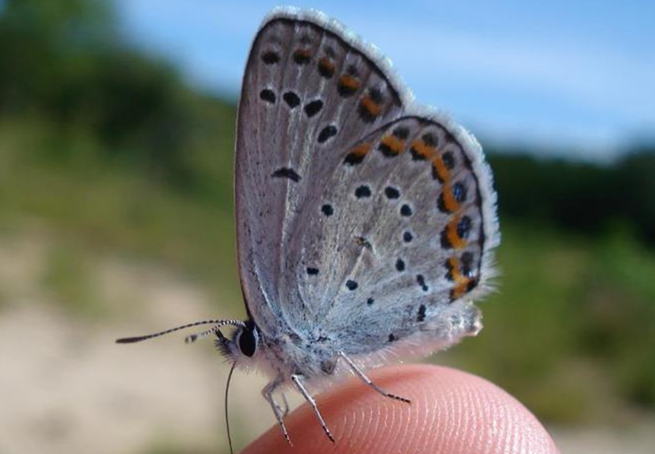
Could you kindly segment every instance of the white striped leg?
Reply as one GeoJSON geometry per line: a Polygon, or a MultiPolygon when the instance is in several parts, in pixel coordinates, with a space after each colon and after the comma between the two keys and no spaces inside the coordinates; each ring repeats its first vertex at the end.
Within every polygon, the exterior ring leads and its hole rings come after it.
{"type": "Polygon", "coordinates": [[[370,379],[345,353],[339,351],[339,354],[349,366],[365,383],[376,391],[384,396],[410,404],[411,402],[409,399],[389,393],[381,388],[370,379]]]}
{"type": "Polygon", "coordinates": [[[335,439],[327,426],[320,412],[319,411],[314,398],[311,395],[306,389],[302,383],[304,377],[301,375],[292,374],[291,378],[298,389],[303,396],[312,407],[314,412],[318,419],[324,431],[329,439],[334,443],[335,439]]]}
{"type": "Polygon", "coordinates": [[[276,379],[268,383],[262,390],[262,394],[271,407],[284,435],[286,440],[290,446],[293,446],[284,423],[284,418],[289,410],[288,404],[283,394],[283,398],[285,405],[284,410],[280,407],[273,397],[273,394],[276,389],[284,380],[280,375],[276,379]]]}
{"type": "Polygon", "coordinates": [[[282,391],[280,394],[284,406],[282,412],[282,416],[285,417],[287,416],[290,410],[290,409],[286,396],[282,391]]]}

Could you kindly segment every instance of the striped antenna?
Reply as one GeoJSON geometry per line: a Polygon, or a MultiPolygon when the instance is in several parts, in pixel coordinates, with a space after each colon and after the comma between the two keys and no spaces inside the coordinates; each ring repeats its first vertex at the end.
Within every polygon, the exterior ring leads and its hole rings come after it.
{"type": "Polygon", "coordinates": [[[220,332],[219,330],[222,325],[216,325],[211,328],[206,330],[199,333],[192,334],[186,337],[185,339],[185,343],[192,343],[208,335],[220,332]]]}
{"type": "Polygon", "coordinates": [[[245,327],[245,322],[238,320],[205,320],[184,325],[156,333],[141,336],[121,338],[116,340],[116,343],[124,344],[140,342],[146,340],[162,336],[176,331],[194,327],[196,326],[208,324],[214,324],[215,326],[205,332],[195,335],[188,336],[186,342],[192,342],[199,338],[216,331],[221,327],[227,325],[245,327]]]}

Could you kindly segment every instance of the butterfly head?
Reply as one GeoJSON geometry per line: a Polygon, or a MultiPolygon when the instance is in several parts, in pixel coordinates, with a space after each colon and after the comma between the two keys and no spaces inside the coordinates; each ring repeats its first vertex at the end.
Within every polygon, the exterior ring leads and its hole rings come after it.
{"type": "Polygon", "coordinates": [[[217,337],[215,344],[218,350],[228,359],[233,362],[243,363],[247,363],[251,360],[255,359],[260,350],[260,346],[261,338],[255,323],[249,320],[238,326],[234,333],[229,337],[225,336],[220,330],[215,331],[217,337]]]}

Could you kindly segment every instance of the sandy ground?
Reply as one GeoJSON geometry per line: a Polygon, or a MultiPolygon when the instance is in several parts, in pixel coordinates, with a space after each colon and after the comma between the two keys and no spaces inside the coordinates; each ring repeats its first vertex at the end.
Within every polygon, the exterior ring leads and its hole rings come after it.
{"type": "MultiPolygon", "coordinates": [[[[208,298],[202,291],[175,274],[152,266],[136,265],[113,259],[104,261],[94,272],[103,298],[121,309],[101,320],[90,321],[68,315],[59,309],[35,283],[44,259],[43,246],[34,241],[18,241],[14,238],[10,241],[0,239],[0,286],[3,304],[0,314],[0,454],[53,453],[133,454],[187,452],[227,452],[223,412],[223,395],[227,369],[208,341],[201,345],[184,346],[182,336],[163,338],[143,344],[128,346],[114,344],[115,337],[142,333],[216,315],[208,312],[208,298]],[[126,308],[129,302],[139,301],[138,310],[126,308]]],[[[596,427],[581,429],[551,428],[562,453],[597,454],[627,452],[638,454],[655,452],[655,420],[630,428],[596,427]]],[[[275,422],[259,391],[265,383],[264,377],[240,374],[234,381],[231,393],[231,417],[237,447],[243,446],[275,422]]]]}
{"type": "MultiPolygon", "coordinates": [[[[0,240],[0,286],[3,304],[0,313],[0,454],[91,452],[95,454],[166,452],[222,452],[217,447],[227,448],[223,411],[223,395],[228,369],[214,349],[211,340],[187,346],[182,341],[184,334],[135,345],[116,345],[113,340],[120,336],[141,334],[219,315],[209,312],[209,301],[202,291],[167,270],[108,259],[94,267],[94,280],[104,301],[118,309],[102,320],[73,317],[58,307],[38,284],[46,256],[45,246],[37,241],[18,241],[13,237],[11,242],[0,240]],[[138,308],[128,307],[131,302],[139,302],[138,308]]],[[[233,381],[231,393],[231,418],[237,447],[270,427],[274,420],[259,392],[267,380],[254,374],[239,374],[233,381]]]]}

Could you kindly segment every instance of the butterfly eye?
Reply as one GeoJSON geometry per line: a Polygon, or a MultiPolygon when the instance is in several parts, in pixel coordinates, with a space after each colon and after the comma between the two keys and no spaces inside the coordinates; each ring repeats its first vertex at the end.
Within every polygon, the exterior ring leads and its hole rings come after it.
{"type": "Polygon", "coordinates": [[[237,338],[237,344],[242,354],[248,357],[251,357],[255,354],[257,346],[257,341],[258,337],[256,332],[252,329],[246,328],[241,329],[237,338]]]}

